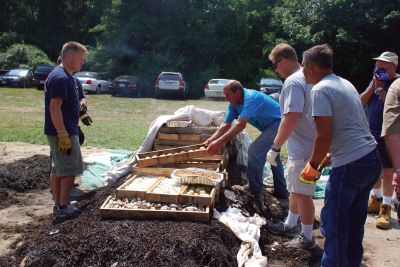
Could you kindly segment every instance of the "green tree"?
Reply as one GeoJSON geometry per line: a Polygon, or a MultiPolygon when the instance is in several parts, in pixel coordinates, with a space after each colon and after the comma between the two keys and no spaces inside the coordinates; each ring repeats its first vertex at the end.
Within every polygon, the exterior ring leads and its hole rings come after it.
{"type": "Polygon", "coordinates": [[[371,72],[374,64],[372,57],[379,55],[383,51],[399,52],[399,46],[400,38],[397,31],[400,21],[399,0],[387,1],[362,0],[358,1],[342,0],[313,0],[309,1],[301,0],[280,0],[274,10],[273,22],[275,29],[274,33],[277,41],[286,41],[295,47],[299,53],[317,44],[328,43],[334,50],[334,60],[335,72],[347,78],[354,83],[359,90],[363,91],[371,78],[371,72]]]}
{"type": "Polygon", "coordinates": [[[9,47],[6,51],[0,58],[0,67],[6,69],[14,68],[23,66],[25,67],[29,67],[33,68],[40,64],[50,64],[52,63],[44,52],[38,48],[32,45],[22,44],[14,44],[9,47]]]}

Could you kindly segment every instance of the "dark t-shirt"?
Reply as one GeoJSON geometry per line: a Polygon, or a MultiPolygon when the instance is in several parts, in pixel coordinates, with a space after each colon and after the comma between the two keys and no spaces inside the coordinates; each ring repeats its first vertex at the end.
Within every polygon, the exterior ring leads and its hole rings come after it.
{"type": "MultiPolygon", "coordinates": [[[[381,134],[383,121],[383,116],[384,102],[381,101],[378,92],[374,92],[367,106],[367,110],[369,126],[371,132],[377,141],[381,138],[381,134]]],[[[392,80],[388,81],[386,81],[383,87],[383,90],[387,93],[388,89],[395,79],[392,80]]]]}
{"type": "Polygon", "coordinates": [[[80,96],[76,82],[74,77],[69,74],[63,67],[57,66],[49,75],[45,83],[45,117],[44,134],[56,136],[57,132],[52,122],[49,108],[51,99],[61,98],[63,102],[61,109],[64,125],[69,135],[78,135],[79,110],[80,104],[80,96]]]}

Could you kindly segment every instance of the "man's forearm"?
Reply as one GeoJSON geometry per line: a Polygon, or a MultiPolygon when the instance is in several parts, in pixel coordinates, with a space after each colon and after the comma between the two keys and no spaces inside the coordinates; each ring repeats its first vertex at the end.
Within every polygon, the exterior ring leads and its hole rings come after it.
{"type": "Polygon", "coordinates": [[[286,141],[293,132],[296,126],[297,120],[300,114],[298,113],[287,113],[289,114],[284,115],[279,127],[278,132],[274,140],[274,145],[280,148],[286,141]]]}
{"type": "Polygon", "coordinates": [[[207,141],[211,142],[217,139],[227,132],[231,126],[230,122],[229,124],[227,123],[225,123],[221,125],[222,126],[217,129],[217,130],[207,141]]]}
{"type": "Polygon", "coordinates": [[[329,135],[317,135],[314,144],[312,155],[309,161],[311,166],[317,170],[318,167],[328,152],[332,141],[332,137],[329,135]]]}
{"type": "Polygon", "coordinates": [[[371,86],[367,87],[367,88],[360,96],[363,107],[364,107],[369,103],[370,99],[372,96],[375,90],[375,89],[372,84],[371,86]]]}
{"type": "Polygon", "coordinates": [[[51,116],[51,117],[53,124],[56,129],[57,132],[61,132],[66,131],[63,121],[63,119],[61,109],[54,108],[50,110],[51,116]]]}
{"type": "Polygon", "coordinates": [[[231,128],[220,137],[218,138],[224,143],[226,143],[231,140],[239,133],[245,128],[246,124],[240,123],[241,122],[234,124],[231,128]]]}

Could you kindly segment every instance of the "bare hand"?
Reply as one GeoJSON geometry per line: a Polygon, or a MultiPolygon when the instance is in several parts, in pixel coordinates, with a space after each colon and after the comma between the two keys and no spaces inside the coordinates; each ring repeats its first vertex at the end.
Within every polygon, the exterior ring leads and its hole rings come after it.
{"type": "Polygon", "coordinates": [[[219,140],[218,138],[217,140],[215,140],[208,144],[207,148],[208,152],[210,155],[214,155],[218,153],[219,152],[221,148],[224,143],[220,141],[219,140]]]}
{"type": "Polygon", "coordinates": [[[372,84],[373,82],[373,88],[375,88],[375,89],[379,87],[383,87],[385,84],[385,82],[383,81],[376,80],[378,79],[374,76],[373,79],[372,84]]]}

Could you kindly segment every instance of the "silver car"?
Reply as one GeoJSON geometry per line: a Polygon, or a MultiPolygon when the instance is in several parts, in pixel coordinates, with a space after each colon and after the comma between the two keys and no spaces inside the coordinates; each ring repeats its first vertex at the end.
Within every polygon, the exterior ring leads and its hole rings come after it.
{"type": "Polygon", "coordinates": [[[110,92],[109,91],[110,82],[103,79],[102,75],[98,73],[94,72],[88,72],[82,71],[74,74],[74,77],[78,78],[82,85],[83,90],[86,92],[92,92],[98,94],[106,92],[110,92]]]}
{"type": "Polygon", "coordinates": [[[206,97],[211,98],[225,98],[223,91],[224,86],[226,85],[229,80],[227,79],[212,79],[205,85],[204,92],[206,97]]]}

